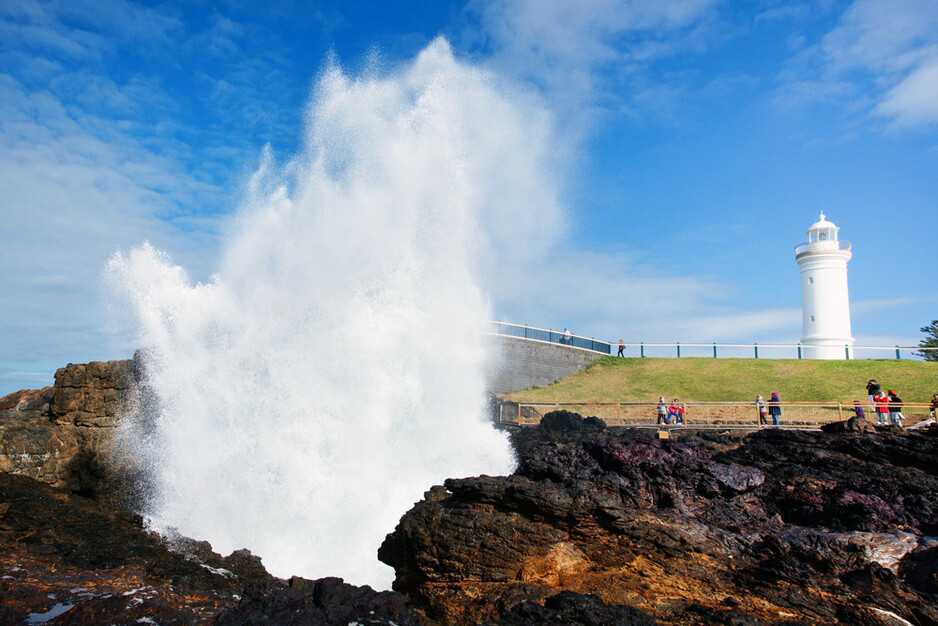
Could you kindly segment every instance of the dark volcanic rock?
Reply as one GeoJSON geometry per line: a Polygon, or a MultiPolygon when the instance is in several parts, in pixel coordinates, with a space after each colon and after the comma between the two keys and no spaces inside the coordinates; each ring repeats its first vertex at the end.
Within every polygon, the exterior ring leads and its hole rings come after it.
{"type": "Polygon", "coordinates": [[[567,590],[546,599],[543,605],[528,601],[515,605],[497,622],[497,626],[525,626],[533,624],[564,626],[607,626],[613,624],[620,626],[652,626],[657,622],[642,612],[627,606],[608,606],[598,596],[577,594],[567,590]]]}
{"type": "Polygon", "coordinates": [[[58,608],[71,607],[56,623],[84,624],[131,623],[146,616],[162,624],[207,623],[219,610],[234,605],[238,593],[247,583],[271,584],[274,580],[256,561],[239,552],[225,559],[202,546],[198,554],[173,551],[157,536],[144,530],[139,516],[106,507],[92,500],[60,491],[23,476],[0,474],[0,623],[25,623],[30,614],[42,615],[58,608]]]}
{"type": "Polygon", "coordinates": [[[311,581],[300,578],[292,578],[287,585],[279,585],[273,588],[256,585],[248,588],[237,606],[219,615],[216,624],[220,626],[238,626],[244,624],[260,624],[326,626],[342,624],[418,626],[423,623],[420,615],[410,608],[406,596],[392,592],[377,592],[367,586],[358,587],[344,583],[340,578],[327,578],[311,581]]]}
{"type": "Polygon", "coordinates": [[[602,600],[596,614],[629,606],[665,624],[896,623],[890,613],[915,625],[938,621],[935,592],[936,524],[938,439],[934,433],[829,433],[764,430],[738,441],[722,436],[697,434],[684,440],[656,440],[644,433],[599,428],[573,414],[546,415],[546,426],[521,430],[515,437],[520,462],[514,476],[448,480],[407,513],[379,550],[379,558],[396,569],[395,590],[405,593],[431,618],[446,623],[553,622],[547,599],[565,590],[579,594],[571,606],[587,606],[589,593],[602,600]]]}

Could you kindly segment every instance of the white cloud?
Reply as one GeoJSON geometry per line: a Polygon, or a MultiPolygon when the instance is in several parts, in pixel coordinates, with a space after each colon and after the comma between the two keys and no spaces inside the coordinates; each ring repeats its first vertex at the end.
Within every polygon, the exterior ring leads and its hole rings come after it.
{"type": "Polygon", "coordinates": [[[813,45],[808,45],[793,58],[788,69],[780,75],[785,86],[778,100],[787,105],[801,105],[812,102],[846,105],[889,121],[893,126],[907,128],[923,127],[938,122],[938,3],[933,0],[855,0],[842,14],[836,26],[813,45]]]}
{"type": "Polygon", "coordinates": [[[728,286],[714,278],[666,274],[649,266],[637,264],[628,254],[588,252],[567,252],[555,250],[523,267],[502,268],[493,295],[497,304],[496,312],[508,321],[555,328],[567,327],[598,339],[655,342],[749,342],[763,340],[781,331],[793,338],[800,334],[801,308],[788,308],[748,311],[726,304],[731,294],[728,286]]]}
{"type": "Polygon", "coordinates": [[[478,16],[486,35],[478,44],[490,53],[489,62],[498,69],[535,85],[544,93],[562,119],[572,122],[571,132],[588,132],[601,107],[648,113],[655,110],[656,99],[650,95],[656,91],[660,94],[666,80],[659,76],[648,80],[645,88],[635,87],[653,62],[681,51],[705,47],[708,37],[702,36],[715,13],[716,0],[668,0],[650,3],[633,0],[604,0],[584,3],[571,0],[548,2],[525,0],[509,3],[485,0],[471,4],[471,11],[478,16]],[[610,83],[618,85],[627,81],[637,81],[613,102],[608,101],[610,83]]]}
{"type": "Polygon", "coordinates": [[[934,60],[917,68],[899,84],[887,92],[883,101],[873,109],[875,114],[893,118],[897,126],[916,126],[938,122],[938,54],[934,60]]]}

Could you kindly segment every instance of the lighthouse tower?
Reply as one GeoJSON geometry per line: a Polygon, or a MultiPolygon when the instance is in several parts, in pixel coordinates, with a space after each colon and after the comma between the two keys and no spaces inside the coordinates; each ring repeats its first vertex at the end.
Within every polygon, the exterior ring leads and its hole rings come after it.
{"type": "Polygon", "coordinates": [[[839,240],[838,234],[839,228],[827,219],[822,211],[818,221],[807,229],[808,241],[796,247],[796,260],[801,267],[803,304],[803,333],[804,357],[818,359],[850,359],[854,340],[851,333],[847,275],[847,264],[852,255],[850,242],[839,240]]]}

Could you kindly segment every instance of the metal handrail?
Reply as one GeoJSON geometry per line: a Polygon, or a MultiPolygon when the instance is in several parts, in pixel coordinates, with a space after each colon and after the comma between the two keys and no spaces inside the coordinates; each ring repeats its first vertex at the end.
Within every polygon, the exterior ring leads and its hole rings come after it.
{"type": "Polygon", "coordinates": [[[560,331],[499,321],[489,322],[496,327],[496,334],[560,344],[606,354],[612,354],[612,343],[560,331]]]}

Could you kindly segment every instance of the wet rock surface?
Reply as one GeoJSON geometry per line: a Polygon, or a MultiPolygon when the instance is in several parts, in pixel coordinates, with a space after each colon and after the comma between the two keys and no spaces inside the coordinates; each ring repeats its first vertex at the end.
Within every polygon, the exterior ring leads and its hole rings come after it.
{"type": "Polygon", "coordinates": [[[379,550],[379,558],[396,569],[395,590],[405,593],[431,618],[446,623],[507,623],[563,591],[594,595],[605,607],[630,607],[661,624],[893,623],[938,624],[935,570],[938,490],[938,429],[914,433],[845,430],[841,434],[767,429],[745,437],[693,432],[677,439],[658,440],[646,431],[609,429],[573,414],[549,414],[540,427],[524,429],[514,435],[520,466],[512,476],[450,480],[432,490],[407,514],[379,550]]]}
{"type": "Polygon", "coordinates": [[[411,626],[423,623],[419,614],[409,607],[407,597],[393,592],[376,592],[367,587],[355,587],[335,578],[312,581],[295,578],[285,582],[268,575],[259,558],[242,549],[224,558],[213,552],[209,543],[178,537],[169,541],[145,530],[138,516],[108,507],[86,498],[63,492],[23,476],[0,474],[0,624],[44,623],[89,625],[150,623],[187,625],[192,624],[395,624],[411,626]]]}

